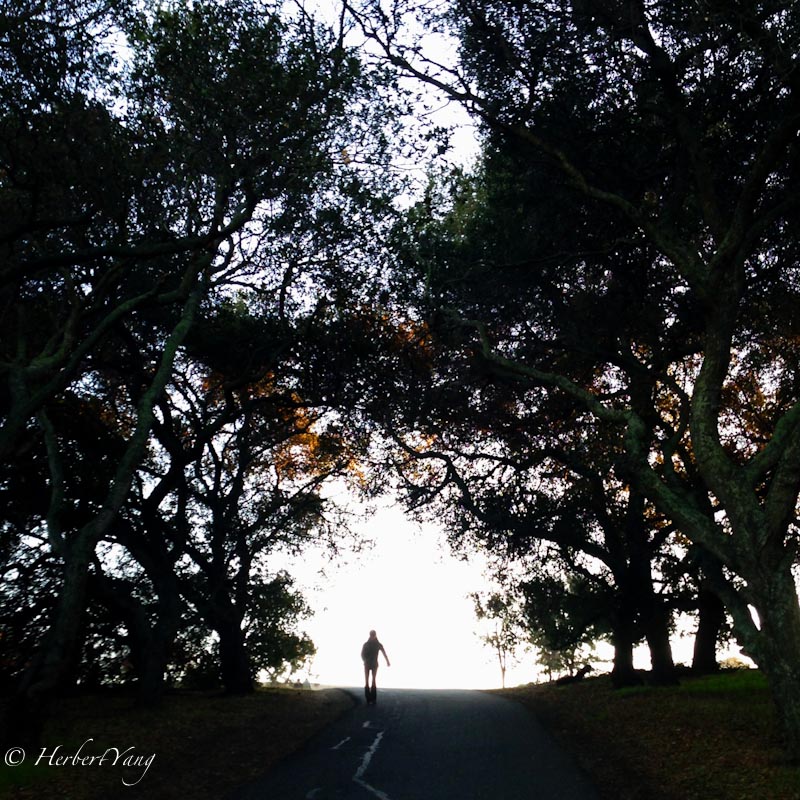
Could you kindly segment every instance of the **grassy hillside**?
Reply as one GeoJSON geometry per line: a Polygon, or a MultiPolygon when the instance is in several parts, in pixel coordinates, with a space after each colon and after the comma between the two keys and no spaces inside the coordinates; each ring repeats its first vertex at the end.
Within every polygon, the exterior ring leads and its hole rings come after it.
{"type": "Polygon", "coordinates": [[[573,752],[608,800],[800,800],[800,766],[788,764],[782,752],[772,704],[764,679],[756,670],[738,670],[705,677],[684,679],[678,688],[645,687],[614,691],[605,676],[562,687],[551,685],[521,687],[501,692],[528,705],[566,748],[573,752]]]}
{"type": "MultiPolygon", "coordinates": [[[[553,684],[522,687],[501,692],[529,706],[594,779],[605,800],[800,800],[800,767],[787,763],[782,752],[771,701],[762,677],[755,671],[733,671],[715,676],[685,679],[679,687],[613,691],[606,676],[559,688],[553,684]]],[[[122,786],[122,777],[131,782],[142,776],[143,768],[69,764],[32,766],[35,754],[28,754],[22,767],[0,766],[0,797],[18,800],[106,800],[110,797],[155,800],[214,800],[259,775],[352,705],[352,699],[342,691],[262,690],[252,696],[231,698],[209,693],[171,694],[160,709],[136,709],[129,698],[113,694],[64,700],[56,722],[50,725],[46,738],[47,752],[73,754],[89,739],[81,754],[99,753],[110,747],[134,748],[136,754],[157,756],[136,786],[122,786]]]]}
{"type": "Polygon", "coordinates": [[[316,691],[270,688],[245,697],[228,697],[210,693],[181,693],[168,696],[159,709],[137,709],[129,697],[112,694],[63,700],[56,716],[45,734],[46,756],[37,768],[33,763],[42,752],[27,753],[24,764],[14,767],[0,765],[0,797],[18,800],[107,800],[111,797],[123,797],[127,800],[215,800],[268,770],[271,765],[295,749],[354,703],[348,694],[335,690],[316,691]],[[113,751],[106,763],[57,763],[60,757],[80,753],[81,758],[116,748],[121,751],[134,748],[112,767],[113,751]],[[127,756],[143,758],[139,765],[121,766],[127,756]],[[144,763],[150,754],[156,755],[148,769],[144,763]],[[123,786],[122,779],[138,784],[123,786]]]}

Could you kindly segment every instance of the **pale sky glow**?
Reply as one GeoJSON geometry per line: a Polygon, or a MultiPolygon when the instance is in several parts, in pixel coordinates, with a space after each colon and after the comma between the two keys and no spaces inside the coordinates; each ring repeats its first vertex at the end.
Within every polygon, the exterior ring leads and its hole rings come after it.
{"type": "MultiPolygon", "coordinates": [[[[285,564],[315,612],[315,616],[301,625],[318,647],[309,677],[302,673],[297,677],[326,685],[357,686],[364,684],[359,650],[373,627],[387,650],[393,666],[387,668],[381,656],[377,685],[400,688],[498,688],[502,680],[496,656],[479,638],[479,625],[469,593],[488,588],[484,572],[485,560],[478,554],[463,562],[451,554],[443,532],[431,525],[422,527],[408,519],[400,508],[386,501],[372,518],[354,528],[376,544],[373,550],[334,563],[309,551],[285,564]]],[[[417,117],[429,117],[452,131],[452,150],[445,156],[448,162],[467,166],[476,161],[480,151],[476,129],[462,107],[446,102],[430,87],[414,84],[425,95],[417,117]]],[[[526,653],[507,666],[507,687],[544,679],[537,667],[535,653],[526,653]]],[[[428,35],[422,39],[427,56],[447,66],[456,62],[454,42],[443,36],[428,35]]],[[[340,20],[341,6],[336,0],[316,0],[310,5],[333,26],[340,20]]],[[[675,636],[672,649],[677,662],[690,663],[692,638],[675,636]]],[[[613,650],[609,644],[597,643],[594,662],[600,671],[610,670],[613,650]]],[[[374,43],[364,42],[360,29],[353,25],[347,40],[374,57],[378,52],[374,43]]],[[[649,669],[649,652],[643,644],[635,650],[635,667],[649,669]]],[[[424,163],[401,165],[403,169],[419,169],[422,187],[428,182],[428,166],[424,163]]],[[[737,647],[720,655],[739,655],[737,647]]],[[[412,23],[410,31],[420,33],[412,23]]]]}
{"type": "MultiPolygon", "coordinates": [[[[430,688],[492,688],[500,686],[501,678],[496,656],[478,637],[479,624],[469,594],[489,587],[484,573],[485,559],[478,554],[463,562],[452,555],[442,532],[434,526],[419,527],[387,500],[370,520],[354,527],[376,543],[372,551],[334,563],[308,552],[286,565],[316,613],[302,625],[318,649],[308,677],[312,682],[342,686],[361,686],[364,677],[359,653],[371,627],[376,629],[391,658],[392,666],[388,669],[381,657],[378,686],[430,688]]],[[[412,85],[424,95],[418,109],[418,119],[429,118],[452,131],[452,147],[445,160],[468,167],[481,153],[476,128],[463,107],[445,101],[431,88],[419,83],[412,85]]],[[[545,679],[537,666],[535,653],[519,653],[517,663],[509,663],[505,683],[507,687],[545,679]]],[[[426,56],[447,66],[457,63],[456,44],[445,36],[425,35],[422,40],[426,56]]],[[[690,664],[696,620],[678,617],[677,629],[685,634],[673,636],[672,643],[675,662],[690,664]]],[[[342,10],[338,0],[314,0],[312,6],[333,25],[338,24],[342,10]]],[[[607,643],[597,643],[593,662],[598,671],[612,670],[613,648],[607,643]]],[[[371,56],[380,56],[375,44],[364,41],[362,31],[354,24],[347,40],[371,56]]],[[[650,669],[649,649],[642,644],[634,652],[634,664],[638,669],[650,669]]],[[[428,165],[403,163],[402,169],[419,169],[421,186],[428,184],[428,165]]],[[[719,651],[717,656],[744,658],[735,643],[719,651]]],[[[423,32],[408,19],[412,35],[423,32]]]]}
{"type": "MultiPolygon", "coordinates": [[[[441,531],[432,526],[420,526],[407,518],[401,509],[386,501],[369,520],[354,527],[376,543],[374,548],[360,555],[334,561],[308,553],[285,564],[316,613],[301,626],[318,647],[310,675],[302,673],[296,677],[325,685],[356,687],[364,684],[359,650],[373,627],[386,648],[392,665],[388,669],[381,655],[377,684],[386,688],[451,688],[474,689],[498,688],[502,682],[495,654],[479,640],[477,620],[469,593],[486,587],[485,560],[478,554],[463,562],[452,555],[441,531]]],[[[507,665],[506,686],[513,686],[546,679],[537,667],[535,653],[520,653],[518,662],[507,665]]],[[[673,638],[673,652],[676,662],[691,663],[692,635],[673,638]]],[[[597,644],[593,663],[600,672],[611,670],[612,646],[601,642],[597,644]]],[[[649,650],[642,644],[635,651],[635,666],[640,669],[649,669],[649,650]]],[[[717,653],[721,659],[730,656],[743,657],[735,644],[717,653]]],[[[694,621],[685,629],[693,633],[694,621]]]]}
{"type": "MultiPolygon", "coordinates": [[[[319,649],[310,675],[314,681],[330,685],[359,686],[363,679],[359,650],[373,627],[386,648],[393,666],[387,669],[381,656],[378,683],[386,687],[449,688],[492,688],[500,685],[500,671],[492,652],[481,643],[475,632],[478,626],[468,594],[481,588],[485,580],[482,574],[483,561],[478,556],[466,563],[451,556],[440,532],[431,527],[421,528],[406,518],[400,508],[385,505],[360,528],[377,542],[374,548],[340,567],[325,564],[326,580],[317,576],[322,562],[307,558],[288,567],[301,584],[317,585],[317,591],[306,590],[307,598],[316,611],[315,617],[303,625],[319,649]]],[[[509,671],[507,682],[511,684],[534,680],[536,671],[530,656],[527,665],[509,671]]]]}

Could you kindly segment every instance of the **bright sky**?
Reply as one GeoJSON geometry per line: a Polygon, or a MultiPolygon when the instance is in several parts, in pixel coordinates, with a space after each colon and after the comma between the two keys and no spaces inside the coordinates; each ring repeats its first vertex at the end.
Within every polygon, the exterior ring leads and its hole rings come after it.
{"type": "MultiPolygon", "coordinates": [[[[316,644],[318,652],[312,666],[311,681],[332,685],[359,686],[364,677],[359,652],[371,629],[376,629],[393,665],[388,669],[381,657],[377,684],[389,687],[447,688],[488,688],[500,686],[500,671],[493,653],[482,644],[476,632],[478,627],[469,593],[481,589],[485,582],[482,572],[484,561],[477,556],[468,563],[452,557],[441,533],[432,527],[422,528],[404,517],[401,508],[384,506],[360,528],[376,542],[373,549],[340,566],[325,564],[326,579],[318,576],[322,562],[307,558],[288,567],[299,583],[317,587],[316,591],[305,590],[307,598],[317,614],[302,626],[316,644]]],[[[524,665],[508,670],[507,681],[510,685],[535,680],[535,667],[531,656],[524,665]]]]}
{"type": "MultiPolygon", "coordinates": [[[[286,565],[316,613],[314,618],[301,625],[318,647],[309,680],[327,685],[358,686],[364,680],[359,651],[371,628],[376,630],[389,655],[392,666],[387,668],[381,656],[378,686],[430,688],[495,688],[502,682],[495,654],[479,640],[478,625],[469,593],[486,588],[485,561],[477,555],[464,562],[452,555],[443,533],[432,526],[421,527],[405,517],[401,508],[387,504],[358,529],[375,542],[374,550],[335,564],[307,553],[286,565]]],[[[475,132],[465,112],[453,104],[443,106],[432,91],[429,98],[437,123],[453,129],[452,161],[468,165],[478,151],[475,132]]],[[[539,679],[534,654],[526,654],[507,666],[506,685],[513,686],[539,679]]],[[[437,61],[446,62],[453,60],[453,45],[447,39],[428,37],[426,46],[437,61]]],[[[339,19],[340,5],[332,0],[316,0],[315,5],[333,24],[339,19]]],[[[673,640],[675,660],[687,662],[691,659],[691,639],[673,640]]],[[[644,646],[635,651],[636,667],[649,668],[649,654],[644,646]]],[[[611,661],[611,646],[599,644],[596,650],[598,658],[611,661]]]]}
{"type": "MultiPolygon", "coordinates": [[[[497,688],[502,683],[496,656],[479,638],[479,626],[469,594],[486,587],[483,558],[475,554],[468,562],[453,557],[441,531],[432,526],[420,526],[406,518],[399,507],[386,504],[371,518],[356,528],[376,543],[372,550],[334,562],[308,553],[285,564],[316,613],[301,626],[318,647],[309,675],[301,674],[296,677],[325,685],[360,686],[364,676],[359,650],[373,627],[387,650],[392,666],[387,668],[381,656],[377,685],[389,688],[497,688]]],[[[526,653],[507,667],[506,686],[513,686],[544,679],[538,671],[534,653],[526,653]]],[[[692,640],[690,636],[673,638],[673,652],[676,662],[690,663],[692,640]]],[[[649,669],[649,653],[643,644],[635,650],[635,665],[641,669],[649,669]]],[[[608,671],[613,651],[608,644],[598,643],[596,657],[606,662],[608,671]]],[[[718,655],[743,657],[734,645],[718,655]]]]}

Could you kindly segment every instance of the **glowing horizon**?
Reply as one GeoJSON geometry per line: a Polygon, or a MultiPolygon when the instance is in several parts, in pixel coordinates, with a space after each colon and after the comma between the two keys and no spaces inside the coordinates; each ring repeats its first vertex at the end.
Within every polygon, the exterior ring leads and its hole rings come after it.
{"type": "MultiPolygon", "coordinates": [[[[364,535],[375,540],[374,548],[343,563],[307,553],[286,565],[316,613],[301,626],[318,648],[309,673],[301,673],[295,678],[326,686],[357,687],[364,685],[359,651],[370,630],[375,629],[393,664],[387,668],[381,655],[378,677],[378,687],[429,689],[488,689],[501,687],[501,675],[495,654],[479,640],[479,627],[469,594],[486,586],[485,559],[477,553],[467,561],[457,559],[450,551],[441,532],[430,526],[420,526],[410,521],[399,507],[388,504],[380,507],[372,518],[359,526],[364,535]],[[322,569],[328,577],[319,578],[322,569]]],[[[544,680],[532,651],[509,663],[506,673],[506,687],[544,680]]],[[[676,662],[691,662],[692,636],[673,636],[672,647],[676,662]]],[[[609,643],[598,642],[594,662],[607,663],[610,672],[613,649],[609,643]]],[[[634,652],[635,667],[646,670],[650,667],[649,650],[642,644],[634,652]]],[[[742,657],[737,646],[722,647],[720,654],[742,657]]],[[[690,635],[694,622],[684,631],[690,635]]]]}
{"type": "MultiPolygon", "coordinates": [[[[387,688],[493,688],[501,686],[500,669],[491,651],[481,643],[476,632],[478,625],[468,593],[481,589],[485,582],[483,572],[485,561],[478,555],[465,562],[455,558],[444,543],[442,534],[431,527],[421,528],[406,518],[399,507],[383,506],[361,527],[365,535],[375,540],[375,548],[342,565],[331,565],[306,557],[295,561],[288,569],[306,589],[307,597],[316,614],[302,626],[318,647],[309,678],[311,682],[335,686],[360,686],[364,680],[359,651],[371,628],[376,630],[389,655],[392,666],[387,668],[381,656],[377,683],[387,688]],[[318,574],[323,565],[328,578],[320,580],[318,574]]],[[[520,672],[516,683],[534,680],[533,660],[530,656],[528,665],[508,669],[507,683],[520,672]]]]}

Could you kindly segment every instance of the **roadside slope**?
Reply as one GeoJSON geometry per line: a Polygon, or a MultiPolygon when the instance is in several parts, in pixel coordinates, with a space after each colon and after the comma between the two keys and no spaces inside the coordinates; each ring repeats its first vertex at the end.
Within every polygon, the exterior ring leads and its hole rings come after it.
{"type": "Polygon", "coordinates": [[[47,729],[44,742],[49,755],[60,745],[57,755],[80,752],[82,756],[103,752],[107,748],[133,748],[136,754],[156,754],[149,769],[104,766],[45,763],[33,767],[37,754],[29,753],[21,767],[0,766],[0,797],[27,800],[44,797],[74,800],[102,800],[123,795],[128,800],[213,800],[266,771],[354,705],[351,696],[336,689],[319,691],[284,689],[262,689],[249,696],[231,697],[209,692],[181,692],[168,695],[159,707],[148,709],[135,708],[131,698],[117,693],[76,697],[61,701],[58,713],[47,729]],[[123,776],[131,783],[141,777],[135,786],[122,786],[123,776]]]}
{"type": "Polygon", "coordinates": [[[527,705],[557,740],[570,751],[594,781],[606,800],[800,800],[800,767],[789,765],[782,752],[771,700],[763,677],[755,670],[735,670],[712,676],[683,679],[679,687],[661,688],[650,687],[613,691],[608,677],[600,677],[561,687],[551,684],[533,685],[497,692],[527,705]]]}

